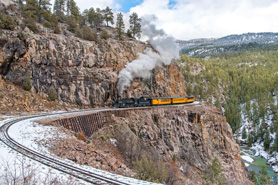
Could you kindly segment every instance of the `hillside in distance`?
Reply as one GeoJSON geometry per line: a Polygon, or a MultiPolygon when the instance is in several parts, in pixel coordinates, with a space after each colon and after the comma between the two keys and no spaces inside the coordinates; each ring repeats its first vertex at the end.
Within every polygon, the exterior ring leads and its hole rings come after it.
{"type": "Polygon", "coordinates": [[[195,39],[187,41],[183,41],[179,40],[176,42],[179,44],[182,53],[188,56],[197,57],[204,57],[209,55],[228,52],[243,51],[250,51],[265,50],[269,51],[270,50],[274,50],[278,48],[278,33],[266,32],[261,33],[248,33],[237,35],[230,35],[217,39],[213,38],[205,39],[206,38],[199,39],[195,39]]]}

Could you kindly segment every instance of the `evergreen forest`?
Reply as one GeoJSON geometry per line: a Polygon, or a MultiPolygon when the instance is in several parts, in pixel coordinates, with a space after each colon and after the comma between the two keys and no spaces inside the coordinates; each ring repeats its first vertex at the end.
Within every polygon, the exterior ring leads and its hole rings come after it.
{"type": "Polygon", "coordinates": [[[136,37],[140,38],[141,32],[141,20],[135,12],[129,16],[129,29],[125,30],[123,14],[119,13],[115,16],[118,18],[114,18],[114,14],[111,8],[107,7],[103,9],[91,7],[81,12],[79,8],[74,0],[55,0],[53,6],[50,0],[12,0],[17,4],[16,6],[19,11],[17,13],[18,19],[16,19],[7,12],[0,12],[0,29],[14,30],[17,29],[23,29],[27,28],[34,33],[40,33],[42,27],[56,34],[71,35],[81,38],[85,40],[94,41],[98,43],[102,40],[106,40],[114,36],[114,35],[108,32],[106,28],[111,27],[115,24],[117,32],[114,39],[122,40],[124,36],[132,38],[136,37]]]}
{"type": "Polygon", "coordinates": [[[192,58],[182,55],[178,62],[185,77],[187,88],[187,94],[194,95],[197,99],[214,105],[221,110],[226,117],[236,137],[244,139],[250,147],[253,143],[259,140],[264,142],[265,150],[278,151],[277,145],[278,141],[274,136],[278,134],[278,123],[277,119],[278,115],[277,95],[278,79],[278,51],[247,51],[243,52],[235,52],[216,54],[205,59],[199,58],[192,58]]]}

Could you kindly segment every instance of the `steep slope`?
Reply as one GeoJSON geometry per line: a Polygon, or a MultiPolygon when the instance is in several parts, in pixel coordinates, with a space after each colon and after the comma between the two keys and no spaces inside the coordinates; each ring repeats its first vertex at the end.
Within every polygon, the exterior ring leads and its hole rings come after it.
{"type": "Polygon", "coordinates": [[[26,114],[31,114],[43,111],[43,112],[58,111],[64,110],[65,111],[71,109],[78,108],[78,106],[76,105],[70,105],[66,107],[62,105],[57,102],[51,101],[47,98],[38,94],[31,92],[26,91],[24,90],[20,87],[14,85],[14,84],[6,82],[2,80],[0,75],[0,121],[1,119],[1,115],[9,115],[26,114]]]}
{"type": "MultiPolygon", "coordinates": [[[[93,134],[89,139],[77,133],[75,134],[78,139],[67,138],[49,141],[45,141],[51,148],[52,152],[61,157],[69,159],[81,164],[87,164],[95,167],[125,175],[135,175],[146,180],[152,180],[159,179],[159,182],[167,182],[167,184],[201,184],[205,182],[215,184],[220,182],[230,184],[252,184],[249,180],[248,173],[244,165],[241,160],[239,147],[234,140],[232,131],[224,116],[214,107],[195,105],[169,107],[156,107],[133,110],[122,110],[122,114],[115,113],[115,116],[111,110],[111,117],[115,120],[93,134]],[[214,173],[211,167],[212,162],[216,157],[221,163],[221,178],[214,173]],[[145,158],[149,159],[149,165],[138,163],[138,159],[143,159],[145,158]],[[137,168],[141,164],[140,168],[144,168],[144,177],[137,168]],[[160,167],[152,169],[151,165],[153,163],[160,167]],[[209,178],[214,180],[205,180],[205,176],[214,176],[209,178]],[[76,148],[71,146],[77,146],[77,142],[79,147],[75,149],[76,148]],[[163,168],[167,173],[163,174],[163,168]],[[148,170],[154,171],[153,173],[148,170]]],[[[70,121],[66,119],[62,122],[70,121]]]]}
{"type": "MultiPolygon", "coordinates": [[[[66,30],[67,25],[59,24],[63,34],[54,34],[52,30],[37,24],[40,30],[36,35],[31,31],[22,22],[20,14],[17,14],[17,26],[14,31],[0,29],[0,73],[4,79],[18,85],[22,85],[24,82],[29,80],[33,91],[40,94],[48,95],[52,89],[57,95],[57,99],[60,103],[75,104],[88,107],[111,106],[117,97],[117,91],[116,87],[118,80],[118,72],[123,69],[127,63],[132,61],[138,57],[138,53],[144,53],[145,48],[153,48],[145,43],[131,39],[125,36],[123,40],[115,39],[115,29],[108,27],[102,27],[94,31],[96,35],[100,35],[102,31],[106,31],[111,35],[106,40],[99,36],[93,41],[89,41],[78,38],[66,30]]],[[[131,86],[123,96],[139,97],[143,95],[148,96],[180,96],[186,94],[186,88],[184,84],[184,78],[180,73],[177,65],[173,63],[169,66],[162,66],[153,70],[151,78],[147,80],[143,80],[139,78],[135,79],[131,86]]],[[[18,12],[17,4],[12,4],[13,8],[2,3],[1,10],[12,16],[18,12]]]]}
{"type": "MultiPolygon", "coordinates": [[[[204,106],[194,106],[196,107],[164,108],[158,108],[151,111],[136,111],[132,113],[127,118],[117,120],[121,128],[121,133],[125,133],[126,143],[130,142],[133,143],[131,138],[136,137],[134,141],[141,142],[151,150],[154,149],[155,154],[151,153],[152,157],[167,162],[169,168],[173,168],[169,171],[175,171],[172,177],[170,184],[181,184],[181,182],[186,182],[186,184],[194,183],[194,184],[203,182],[203,175],[209,173],[211,169],[209,167],[213,159],[217,157],[221,163],[225,180],[228,184],[249,183],[248,174],[241,160],[239,153],[239,146],[235,143],[231,129],[225,118],[215,108],[204,106]]],[[[130,153],[134,152],[134,156],[143,151],[135,146],[128,149],[130,153]]],[[[120,143],[124,145],[124,141],[121,141],[120,143]]]]}
{"type": "MultiPolygon", "coordinates": [[[[21,84],[25,78],[30,77],[32,86],[37,93],[41,93],[48,94],[50,88],[54,88],[58,96],[58,101],[70,103],[76,103],[79,105],[96,107],[97,106],[110,106],[117,95],[116,85],[118,72],[124,67],[126,63],[135,59],[138,52],[143,52],[145,48],[150,46],[138,41],[120,41],[109,39],[108,41],[102,40],[98,43],[82,40],[78,38],[46,33],[42,33],[39,35],[27,32],[19,33],[25,35],[23,40],[18,33],[4,30],[0,30],[2,60],[1,65],[2,73],[5,79],[16,84],[21,84]]],[[[156,96],[179,95],[185,95],[186,90],[183,77],[174,63],[166,68],[158,68],[153,71],[153,75],[150,80],[144,81],[137,79],[133,82],[132,87],[128,92],[129,96],[156,95],[156,96]],[[176,79],[176,81],[171,80],[176,79]]]]}

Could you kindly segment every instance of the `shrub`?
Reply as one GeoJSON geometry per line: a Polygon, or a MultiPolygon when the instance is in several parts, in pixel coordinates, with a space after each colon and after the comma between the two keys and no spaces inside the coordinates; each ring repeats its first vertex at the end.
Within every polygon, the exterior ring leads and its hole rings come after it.
{"type": "Polygon", "coordinates": [[[38,27],[36,25],[35,20],[31,17],[26,17],[23,21],[28,28],[35,33],[38,32],[38,27]]]}
{"type": "Polygon", "coordinates": [[[132,33],[128,28],[127,32],[127,36],[131,38],[132,38],[132,33]]]}
{"type": "Polygon", "coordinates": [[[43,25],[44,27],[51,28],[52,25],[51,24],[49,21],[45,21],[43,25]]]}
{"type": "Polygon", "coordinates": [[[76,19],[72,16],[68,17],[67,25],[68,24],[69,25],[68,28],[69,31],[75,33],[77,29],[78,25],[78,23],[76,19]]]}
{"type": "Polygon", "coordinates": [[[102,31],[100,37],[102,38],[100,39],[108,40],[106,39],[110,38],[110,36],[107,31],[102,31]]]}
{"type": "Polygon", "coordinates": [[[218,159],[219,158],[215,157],[212,163],[209,167],[209,173],[202,178],[206,181],[206,184],[223,184],[224,180],[224,178],[222,174],[222,169],[221,164],[218,159]]]}
{"type": "Polygon", "coordinates": [[[167,177],[167,172],[165,167],[162,162],[161,164],[159,161],[155,162],[144,155],[143,155],[141,159],[139,161],[138,157],[135,162],[134,169],[135,170],[137,174],[136,175],[138,179],[144,180],[152,182],[161,183],[165,182],[167,177]]]}
{"type": "Polygon", "coordinates": [[[30,91],[32,86],[31,85],[31,81],[30,77],[26,77],[24,80],[23,85],[23,89],[27,91],[30,91]]]}
{"type": "Polygon", "coordinates": [[[100,135],[100,138],[103,140],[105,140],[105,136],[104,135],[100,135]]]}
{"type": "Polygon", "coordinates": [[[54,14],[52,14],[50,20],[51,26],[53,29],[55,34],[60,34],[61,32],[58,24],[58,20],[56,15],[54,14]]]}
{"type": "Polygon", "coordinates": [[[27,37],[23,32],[19,32],[18,34],[18,38],[23,41],[26,40],[26,36],[27,37]]]}
{"type": "Polygon", "coordinates": [[[98,42],[97,35],[91,31],[91,29],[87,26],[83,26],[81,30],[81,34],[80,36],[82,37],[79,37],[86,40],[98,42]]]}
{"type": "Polygon", "coordinates": [[[60,28],[58,27],[60,26],[55,26],[54,29],[54,33],[56,34],[60,34],[61,32],[60,28]]]}
{"type": "Polygon", "coordinates": [[[1,11],[0,14],[0,28],[4,29],[13,30],[15,29],[16,25],[16,23],[14,19],[9,15],[2,15],[1,11]]]}
{"type": "Polygon", "coordinates": [[[49,98],[51,101],[55,101],[57,98],[57,94],[54,88],[52,86],[49,91],[49,92],[48,96],[49,94],[49,98]]]}
{"type": "Polygon", "coordinates": [[[173,161],[176,162],[177,158],[175,154],[174,154],[172,158],[173,161]]]}

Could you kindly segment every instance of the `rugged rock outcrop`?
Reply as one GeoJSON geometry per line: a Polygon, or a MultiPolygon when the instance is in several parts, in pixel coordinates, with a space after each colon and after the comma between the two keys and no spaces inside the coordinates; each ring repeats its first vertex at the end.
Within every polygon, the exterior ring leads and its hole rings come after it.
{"type": "MultiPolygon", "coordinates": [[[[94,107],[99,106],[111,105],[117,94],[116,86],[118,73],[124,67],[126,63],[135,59],[138,52],[143,52],[145,48],[149,46],[141,42],[132,40],[120,41],[111,39],[107,40],[101,40],[98,43],[87,41],[74,37],[70,37],[48,33],[37,34],[33,34],[25,32],[18,33],[4,30],[0,30],[0,46],[1,58],[0,62],[1,72],[5,77],[5,79],[20,85],[25,78],[30,77],[32,86],[37,93],[42,93],[47,94],[52,86],[57,92],[59,101],[94,107]]],[[[154,69],[152,79],[146,80],[136,79],[128,90],[126,95],[131,96],[154,95],[158,96],[177,95],[185,95],[186,90],[183,77],[175,64],[173,64],[164,68],[154,69]]]]}
{"type": "Polygon", "coordinates": [[[156,107],[133,110],[123,110],[126,114],[118,114],[114,115],[112,110],[111,116],[115,121],[96,132],[89,139],[77,132],[76,134],[81,140],[65,138],[57,142],[54,138],[53,142],[47,141],[52,151],[57,155],[61,157],[73,160],[78,163],[91,165],[91,166],[119,173],[125,175],[132,175],[135,173],[134,166],[136,158],[140,158],[144,155],[153,160],[158,164],[164,164],[168,172],[166,180],[166,184],[203,184],[205,176],[212,173],[211,165],[213,160],[217,157],[221,164],[223,179],[222,183],[231,184],[253,184],[249,179],[249,175],[245,166],[240,157],[240,148],[233,138],[232,131],[224,116],[216,109],[212,107],[204,105],[192,105],[166,107],[156,107]],[[113,154],[119,163],[112,162],[108,154],[113,154]],[[105,152],[107,155],[99,155],[105,152]],[[79,146],[77,149],[72,146],[79,146]],[[123,170],[122,166],[126,167],[123,170]],[[95,149],[90,151],[93,147],[95,149]]]}
{"type": "Polygon", "coordinates": [[[253,184],[249,181],[247,170],[241,160],[239,146],[233,138],[232,131],[224,116],[212,106],[197,106],[166,108],[155,108],[148,110],[135,111],[131,112],[129,116],[125,118],[117,118],[118,124],[127,125],[121,128],[126,134],[126,139],[130,138],[129,135],[132,135],[143,142],[145,146],[152,148],[158,155],[161,160],[171,164],[172,168],[177,170],[171,183],[178,184],[183,184],[182,182],[197,184],[203,182],[202,176],[208,172],[213,159],[217,157],[221,163],[225,180],[229,184],[253,184]]]}
{"type": "MultiPolygon", "coordinates": [[[[36,93],[48,95],[50,88],[55,89],[59,102],[73,103],[83,106],[97,107],[102,106],[110,106],[117,97],[117,84],[119,71],[124,68],[127,63],[137,58],[139,52],[143,53],[146,48],[151,46],[146,43],[126,38],[123,40],[114,39],[115,35],[113,28],[107,27],[103,27],[95,31],[98,35],[104,30],[111,35],[107,40],[101,39],[99,35],[96,41],[87,41],[76,37],[70,32],[66,30],[67,25],[59,24],[63,34],[55,34],[49,29],[37,24],[39,28],[39,33],[35,34],[31,31],[22,23],[22,19],[15,4],[7,0],[0,0],[0,9],[7,14],[13,15],[17,14],[17,26],[14,31],[4,30],[0,29],[0,73],[4,79],[19,85],[27,78],[30,79],[33,89],[36,93]]],[[[125,92],[125,96],[139,97],[143,95],[162,96],[172,95],[177,96],[185,95],[186,89],[183,76],[180,72],[176,64],[159,68],[153,70],[151,78],[147,80],[135,79],[130,88],[125,92]]]]}
{"type": "Polygon", "coordinates": [[[75,108],[79,108],[75,105],[72,105],[64,106],[54,101],[49,101],[47,98],[34,93],[23,90],[22,88],[14,85],[14,84],[3,81],[1,76],[0,74],[0,121],[2,115],[14,115],[27,114],[25,113],[31,114],[39,112],[49,112],[74,109],[75,108]]]}

